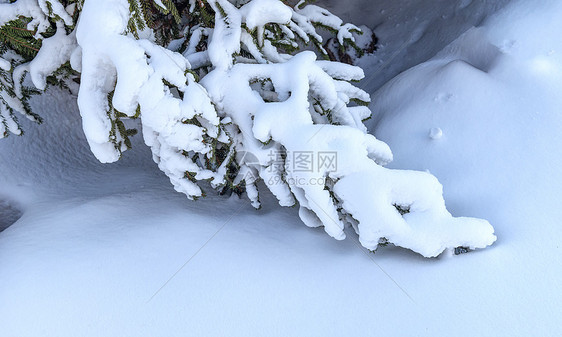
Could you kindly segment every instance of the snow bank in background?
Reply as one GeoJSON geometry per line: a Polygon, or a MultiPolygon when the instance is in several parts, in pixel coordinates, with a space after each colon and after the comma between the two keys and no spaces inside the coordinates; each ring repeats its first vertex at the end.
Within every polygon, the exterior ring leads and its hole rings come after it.
{"type": "Polygon", "coordinates": [[[382,1],[376,4],[374,0],[355,0],[351,2],[338,0],[319,0],[320,4],[339,16],[347,22],[352,22],[359,25],[365,25],[374,30],[379,40],[378,49],[373,55],[366,56],[359,60],[358,65],[371,71],[361,83],[361,87],[370,92],[378,89],[388,81],[401,72],[409,68],[427,60],[471,27],[480,25],[486,17],[503,7],[512,0],[459,0],[455,1],[447,0],[404,0],[382,1]]]}
{"type": "MultiPolygon", "coordinates": [[[[558,33],[562,27],[562,21],[558,20],[562,12],[562,2],[546,2],[540,7],[529,3],[510,6],[483,27],[471,29],[432,59],[398,76],[374,95],[372,106],[377,122],[372,123],[372,129],[377,137],[389,143],[396,159],[390,166],[423,170],[428,169],[444,182],[446,200],[460,200],[451,204],[452,209],[464,214],[473,213],[476,208],[494,217],[502,207],[510,208],[509,223],[533,211],[526,205],[531,199],[556,212],[556,205],[562,182],[560,147],[562,143],[560,107],[562,103],[562,39],[558,33]],[[437,127],[443,134],[434,140],[430,135],[437,127]],[[479,206],[471,209],[464,206],[472,198],[479,206]],[[521,193],[513,193],[514,183],[521,193]]],[[[537,222],[550,216],[551,212],[533,214],[537,222]]]]}

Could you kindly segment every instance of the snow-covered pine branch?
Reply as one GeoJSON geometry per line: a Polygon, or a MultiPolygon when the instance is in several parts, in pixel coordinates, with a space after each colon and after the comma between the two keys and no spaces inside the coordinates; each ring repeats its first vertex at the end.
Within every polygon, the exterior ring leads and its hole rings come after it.
{"type": "Polygon", "coordinates": [[[0,138],[7,137],[9,133],[22,134],[15,112],[19,113],[36,122],[41,122],[41,118],[32,112],[28,104],[28,98],[37,91],[22,85],[24,73],[30,72],[33,83],[39,90],[44,90],[46,86],[46,77],[59,69],[68,59],[67,54],[76,48],[73,37],[66,38],[66,26],[70,31],[75,22],[72,16],[75,5],[69,5],[76,0],[65,1],[51,0],[24,0],[12,1],[2,0],[0,4],[0,138]]]}
{"type": "MultiPolygon", "coordinates": [[[[43,91],[49,75],[66,63],[81,74],[78,102],[85,133],[93,153],[102,162],[115,162],[130,145],[122,118],[140,118],[143,136],[161,170],[167,174],[176,190],[194,199],[204,195],[201,182],[208,181],[213,188],[244,189],[255,208],[260,207],[258,188],[260,180],[276,196],[282,206],[298,205],[300,218],[310,227],[323,226],[327,233],[337,239],[344,239],[344,225],[351,224],[365,247],[374,251],[382,241],[411,249],[425,256],[436,256],[445,249],[459,247],[482,248],[494,242],[493,228],[485,220],[452,217],[445,207],[440,183],[428,173],[387,169],[381,166],[393,159],[387,145],[366,132],[363,121],[370,116],[369,108],[352,102],[367,103],[370,95],[349,83],[363,78],[363,71],[356,67],[319,59],[311,50],[293,54],[308,43],[315,45],[320,55],[326,55],[317,26],[326,27],[335,33],[340,43],[353,43],[351,32],[357,29],[322,8],[302,2],[292,8],[277,0],[108,0],[56,1],[19,0],[12,3],[0,3],[11,12],[30,17],[28,27],[43,44],[30,60],[16,64],[6,56],[13,52],[7,47],[0,60],[0,69],[13,77],[6,79],[9,97],[21,98],[17,78],[28,72],[34,85],[43,91]],[[294,153],[333,154],[337,159],[337,168],[321,167],[308,171],[297,170],[291,161],[294,153]],[[47,38],[38,36],[47,27],[53,31],[47,38]],[[78,15],[66,17],[61,8],[78,15]],[[80,17],[75,30],[72,24],[80,17]]],[[[4,26],[20,16],[0,15],[0,23],[4,26]]]]}

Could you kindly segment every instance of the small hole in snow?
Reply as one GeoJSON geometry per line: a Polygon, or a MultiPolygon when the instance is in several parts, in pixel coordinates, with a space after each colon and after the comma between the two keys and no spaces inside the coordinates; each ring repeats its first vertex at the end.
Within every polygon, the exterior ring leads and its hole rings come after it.
{"type": "Polygon", "coordinates": [[[467,247],[459,246],[461,247],[456,247],[454,250],[454,254],[457,255],[468,253],[471,250],[467,247]]]}
{"type": "Polygon", "coordinates": [[[1,232],[10,226],[18,220],[23,214],[21,211],[8,201],[0,199],[0,232],[1,232]]]}

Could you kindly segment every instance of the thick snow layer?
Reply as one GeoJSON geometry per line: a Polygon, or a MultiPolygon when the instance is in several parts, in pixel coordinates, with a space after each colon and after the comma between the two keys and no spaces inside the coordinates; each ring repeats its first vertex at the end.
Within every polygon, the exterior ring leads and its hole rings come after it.
{"type": "MultiPolygon", "coordinates": [[[[372,130],[376,136],[389,144],[394,154],[393,167],[427,170],[436,175],[445,187],[444,194],[447,205],[453,214],[483,217],[494,223],[499,240],[486,257],[486,264],[496,269],[484,276],[490,283],[488,288],[480,289],[479,294],[487,298],[482,307],[473,309],[487,314],[495,307],[508,310],[495,319],[495,328],[503,335],[510,329],[518,335],[555,335],[556,319],[560,314],[561,293],[552,289],[562,275],[559,238],[561,234],[560,228],[562,188],[562,118],[560,113],[562,104],[562,25],[562,2],[545,0],[540,3],[521,1],[507,7],[481,27],[469,30],[431,60],[401,74],[376,93],[372,107],[378,121],[372,123],[372,130]]],[[[465,298],[460,301],[466,305],[472,301],[465,298]]]]}
{"type": "MultiPolygon", "coordinates": [[[[352,234],[344,241],[335,241],[319,230],[302,226],[296,210],[278,207],[272,195],[261,196],[263,208],[257,212],[244,200],[214,196],[200,202],[188,202],[169,185],[167,177],[150,161],[150,150],[141,146],[140,136],[133,137],[133,147],[120,162],[102,165],[94,158],[82,133],[75,98],[54,90],[33,100],[34,107],[46,111],[44,126],[25,125],[26,135],[0,140],[0,198],[22,210],[24,216],[0,234],[0,336],[371,336],[558,336],[561,293],[555,289],[562,275],[559,242],[562,212],[558,205],[562,188],[560,117],[562,78],[561,3],[547,0],[539,2],[519,1],[505,8],[481,26],[469,31],[431,60],[400,75],[376,93],[372,106],[376,114],[370,129],[394,151],[393,168],[429,169],[443,183],[446,202],[453,215],[485,217],[494,224],[499,240],[492,248],[454,257],[424,259],[408,251],[392,247],[383,247],[374,255],[363,250],[352,234]]],[[[407,9],[430,14],[430,10],[412,1],[407,9]]],[[[459,6],[471,1],[449,1],[459,6]]]]}

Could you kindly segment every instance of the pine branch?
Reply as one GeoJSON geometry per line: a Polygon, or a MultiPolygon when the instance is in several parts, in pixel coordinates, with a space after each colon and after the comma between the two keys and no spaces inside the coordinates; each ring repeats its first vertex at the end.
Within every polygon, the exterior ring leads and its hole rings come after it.
{"type": "Polygon", "coordinates": [[[0,45],[4,45],[4,49],[12,49],[28,60],[33,59],[38,52],[41,46],[41,42],[34,38],[35,32],[27,29],[27,25],[31,20],[28,18],[20,18],[20,19],[7,22],[6,24],[0,27],[0,45]]]}

